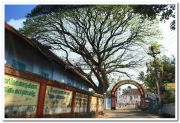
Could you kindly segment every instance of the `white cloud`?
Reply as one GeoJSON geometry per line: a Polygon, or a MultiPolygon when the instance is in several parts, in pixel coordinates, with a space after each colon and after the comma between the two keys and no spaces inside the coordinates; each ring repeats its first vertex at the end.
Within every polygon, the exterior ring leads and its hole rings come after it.
{"type": "Polygon", "coordinates": [[[18,20],[12,19],[9,21],[7,23],[12,26],[16,29],[18,30],[19,28],[23,27],[23,23],[26,19],[27,18],[24,18],[20,19],[16,19],[18,20]]]}

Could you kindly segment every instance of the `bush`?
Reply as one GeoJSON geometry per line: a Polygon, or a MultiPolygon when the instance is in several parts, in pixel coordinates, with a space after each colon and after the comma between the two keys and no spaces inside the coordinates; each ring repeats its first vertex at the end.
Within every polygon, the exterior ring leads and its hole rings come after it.
{"type": "Polygon", "coordinates": [[[163,103],[174,103],[175,101],[175,95],[174,90],[168,90],[170,91],[166,91],[166,95],[163,101],[165,102],[163,103]]]}

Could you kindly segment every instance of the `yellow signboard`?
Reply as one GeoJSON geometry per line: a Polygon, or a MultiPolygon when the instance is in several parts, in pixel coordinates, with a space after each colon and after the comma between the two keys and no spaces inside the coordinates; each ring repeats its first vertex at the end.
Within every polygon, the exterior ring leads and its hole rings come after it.
{"type": "Polygon", "coordinates": [[[64,113],[71,112],[71,107],[72,95],[72,91],[70,91],[63,89],[58,88],[49,86],[47,86],[46,91],[45,101],[44,108],[44,114],[53,114],[64,113]]]}
{"type": "Polygon", "coordinates": [[[21,117],[22,115],[25,116],[34,116],[36,112],[37,104],[38,100],[39,88],[39,83],[36,83],[31,81],[16,77],[7,75],[5,75],[5,112],[7,117],[21,117]]]}
{"type": "Polygon", "coordinates": [[[91,112],[94,111],[96,112],[97,101],[97,97],[92,97],[94,96],[91,97],[90,110],[91,112]]]}
{"type": "Polygon", "coordinates": [[[167,88],[172,89],[176,88],[175,87],[175,83],[168,83],[167,86],[167,88]]]}
{"type": "Polygon", "coordinates": [[[103,98],[98,98],[98,110],[99,112],[103,111],[104,107],[103,109],[104,105],[104,101],[103,98]]]}
{"type": "Polygon", "coordinates": [[[175,83],[169,83],[165,84],[165,90],[174,90],[175,88],[175,83]]]}
{"type": "Polygon", "coordinates": [[[88,99],[88,95],[83,94],[79,93],[76,93],[75,103],[76,102],[75,108],[75,112],[87,112],[87,107],[88,99]]]}

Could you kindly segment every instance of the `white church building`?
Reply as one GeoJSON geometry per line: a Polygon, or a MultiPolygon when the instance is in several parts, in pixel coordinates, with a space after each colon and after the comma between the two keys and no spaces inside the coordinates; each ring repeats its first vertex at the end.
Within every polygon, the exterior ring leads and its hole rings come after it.
{"type": "Polygon", "coordinates": [[[141,97],[140,92],[139,93],[138,89],[132,89],[127,92],[122,94],[121,88],[120,87],[117,91],[117,104],[120,105],[133,105],[137,104],[140,105],[140,101],[141,97]]]}

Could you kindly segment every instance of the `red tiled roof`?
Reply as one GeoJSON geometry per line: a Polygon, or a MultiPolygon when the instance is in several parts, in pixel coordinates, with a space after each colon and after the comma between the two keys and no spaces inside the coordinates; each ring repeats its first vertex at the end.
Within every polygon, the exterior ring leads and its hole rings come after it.
{"type": "MultiPolygon", "coordinates": [[[[52,60],[64,66],[68,65],[72,66],[72,64],[68,63],[68,62],[61,59],[56,55],[50,51],[47,47],[48,46],[45,46],[36,40],[34,39],[30,39],[25,36],[24,35],[20,33],[15,29],[11,26],[9,24],[5,23],[5,29],[9,31],[20,38],[24,41],[28,43],[31,46],[37,49],[42,54],[47,58],[50,60],[52,60]]],[[[68,69],[69,71],[78,76],[82,79],[87,82],[87,84],[91,86],[92,88],[96,87],[95,83],[90,82],[85,76],[76,69],[75,68],[75,67],[68,69]]]]}
{"type": "Polygon", "coordinates": [[[128,92],[121,95],[141,95],[138,89],[132,89],[128,92]]]}

